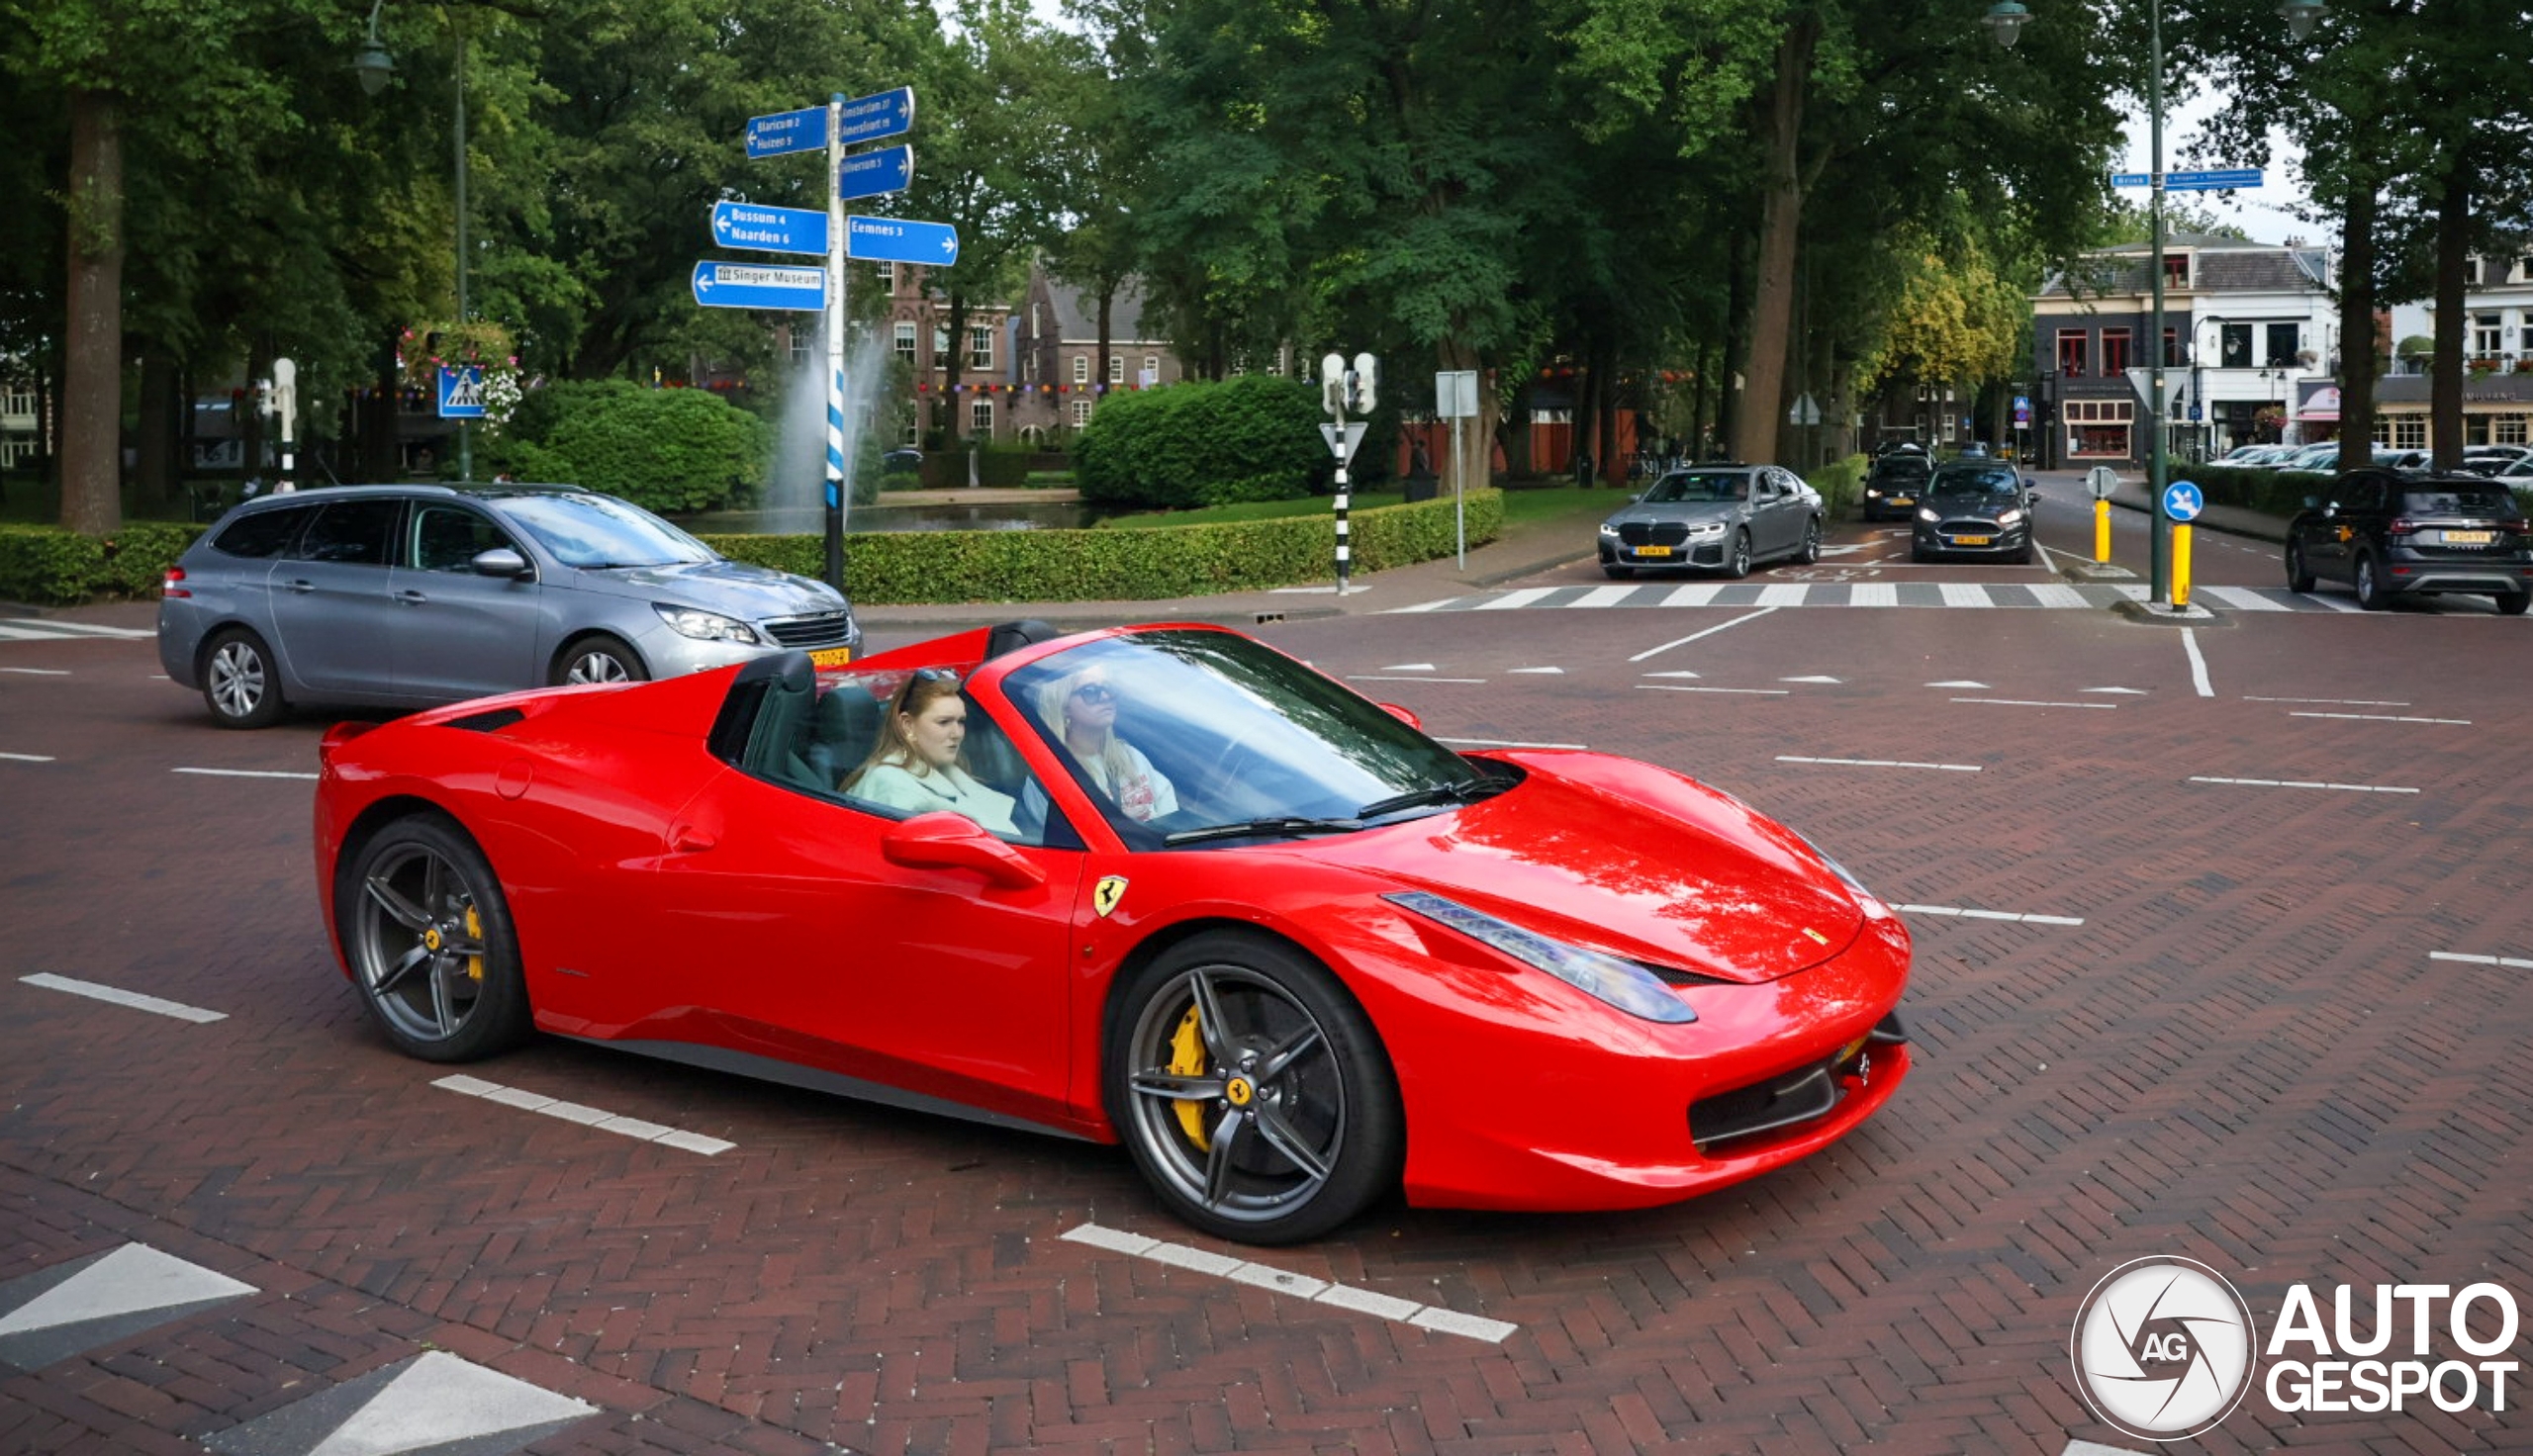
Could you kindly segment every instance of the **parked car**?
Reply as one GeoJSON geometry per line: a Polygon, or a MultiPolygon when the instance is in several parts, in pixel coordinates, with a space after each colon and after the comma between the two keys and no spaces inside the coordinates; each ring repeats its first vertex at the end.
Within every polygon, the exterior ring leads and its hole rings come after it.
{"type": "Polygon", "coordinates": [[[923,463],[923,451],[914,447],[898,447],[883,452],[882,463],[884,473],[902,473],[919,471],[923,463]]]}
{"type": "Polygon", "coordinates": [[[2486,444],[2467,446],[2462,457],[2467,464],[2478,460],[2486,460],[2502,465],[2533,459],[2533,446],[2513,444],[2486,444]]]}
{"type": "Polygon", "coordinates": [[[2371,460],[2373,465],[2395,470],[2422,470],[2430,467],[2433,462],[2433,453],[2427,449],[2407,448],[2374,453],[2371,460]]]}
{"type": "Polygon", "coordinates": [[[1755,563],[1782,557],[1808,563],[1819,560],[1825,507],[1821,495],[1790,471],[1773,466],[1723,463],[1704,464],[1668,474],[1599,525],[1598,552],[1605,575],[1622,580],[1646,567],[1718,569],[1731,578],[1745,577],[1755,563]]]}
{"type": "Polygon", "coordinates": [[[1897,452],[1874,459],[1862,491],[1861,515],[1866,522],[1890,518],[1909,518],[1933,470],[1932,462],[1922,453],[1897,452]]]}
{"type": "Polygon", "coordinates": [[[2505,484],[2478,476],[2418,474],[2374,467],[2344,473],[2323,496],[2305,498],[2305,508],[2291,520],[2284,553],[2290,590],[2311,592],[2319,581],[2345,582],[2355,590],[2361,608],[2378,611],[2398,595],[2446,593],[2489,594],[2503,614],[2522,614],[2533,601],[2533,535],[2520,502],[2505,484]]]}
{"type": "Polygon", "coordinates": [[[2335,441],[2326,441],[2303,446],[2273,465],[2278,469],[2327,474],[2336,471],[2340,445],[2335,441]]]}
{"type": "Polygon", "coordinates": [[[549,683],[613,682],[677,676],[797,647],[841,666],[860,645],[859,627],[843,594],[810,579],[726,560],[684,531],[627,501],[567,486],[344,486],[263,498],[233,508],[166,572],[156,627],[160,660],[171,681],[201,691],[216,723],[236,729],[269,726],[293,703],[415,708],[549,683]]]}
{"type": "Polygon", "coordinates": [[[1313,668],[1225,628],[1138,626],[1064,636],[1042,623],[1012,623],[917,644],[823,674],[797,653],[663,682],[530,693],[328,732],[314,823],[322,909],[342,971],[394,1046],[435,1063],[482,1058],[545,1030],[658,1056],[1126,1148],[1162,1205],[1209,1234],[1263,1244],[1316,1237],[1399,1188],[1413,1205],[1540,1210],[1633,1209],[1676,1202],[1787,1165],[1835,1141],[1889,1101],[1912,1065],[1899,1011],[1912,946],[1898,915],[1794,831],[1678,773],[1603,754],[1451,748],[1313,668]],[[1088,717],[1113,748],[1085,761],[1065,747],[1088,717]],[[1119,773],[1172,785],[1169,803],[1117,792],[1119,773]],[[875,761],[922,802],[928,811],[871,785],[875,761]],[[881,737],[905,703],[918,730],[881,737]]]}
{"type": "Polygon", "coordinates": [[[2036,503],[2036,484],[2010,465],[1991,461],[1954,461],[1935,470],[1918,506],[1912,537],[1912,560],[1924,563],[1940,556],[1959,556],[2031,562],[2035,554],[2030,515],[2036,503]]]}
{"type": "Polygon", "coordinates": [[[2214,463],[2230,466],[2256,466],[2270,463],[2280,458],[2292,448],[2276,444],[2247,444],[2234,447],[2214,463]]]}

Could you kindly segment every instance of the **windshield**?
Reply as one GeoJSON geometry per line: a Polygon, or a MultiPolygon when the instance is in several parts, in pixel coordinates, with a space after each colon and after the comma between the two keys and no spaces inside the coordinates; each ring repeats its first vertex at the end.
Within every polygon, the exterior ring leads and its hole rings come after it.
{"type": "Polygon", "coordinates": [[[2458,485],[2446,485],[2433,489],[2408,489],[2403,492],[2401,508],[2406,513],[2431,516],[2447,515],[2510,517],[2520,514],[2510,491],[2496,486],[2482,488],[2458,485]]]}
{"type": "Polygon", "coordinates": [[[1349,832],[1396,813],[1474,795],[1492,782],[1467,761],[1324,675],[1249,639],[1214,631],[1160,631],[1087,643],[1016,670],[1002,682],[1004,692],[1132,849],[1163,849],[1166,839],[1230,843],[1294,834],[1349,832]],[[1387,800],[1410,795],[1420,802],[1366,815],[1387,800]],[[1241,824],[1261,826],[1249,834],[1201,834],[1241,824]]]}
{"type": "Polygon", "coordinates": [[[521,527],[564,565],[580,569],[646,567],[706,562],[717,558],[705,545],[662,519],[626,501],[599,495],[524,494],[495,498],[502,514],[521,527]]]}
{"type": "Polygon", "coordinates": [[[1932,494],[2008,498],[2017,495],[2020,488],[2018,477],[2011,467],[1991,466],[1970,468],[1948,467],[1936,473],[1931,486],[1932,494]]]}
{"type": "Polygon", "coordinates": [[[1748,477],[1738,472],[1684,472],[1662,477],[1642,499],[1646,503],[1738,501],[1747,498],[1748,477]]]}

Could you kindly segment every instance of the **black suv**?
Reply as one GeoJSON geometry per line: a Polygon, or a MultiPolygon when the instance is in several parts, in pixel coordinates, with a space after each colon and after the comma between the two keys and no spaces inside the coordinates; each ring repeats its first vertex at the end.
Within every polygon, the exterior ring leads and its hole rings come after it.
{"type": "Polygon", "coordinates": [[[1865,521],[1878,521],[1889,516],[1909,520],[1932,471],[1932,463],[1926,455],[1913,448],[1880,455],[1873,463],[1863,489],[1861,515],[1865,521]]]}
{"type": "Polygon", "coordinates": [[[2305,497],[2303,509],[2289,523],[2285,562],[2290,589],[2307,592],[2322,579],[2351,584],[2363,609],[2381,609],[2396,594],[2462,593],[2490,595],[2502,613],[2522,615],[2533,602],[2533,539],[2522,507],[2506,485],[2484,477],[2371,468],[2341,474],[2324,498],[2305,497]]]}

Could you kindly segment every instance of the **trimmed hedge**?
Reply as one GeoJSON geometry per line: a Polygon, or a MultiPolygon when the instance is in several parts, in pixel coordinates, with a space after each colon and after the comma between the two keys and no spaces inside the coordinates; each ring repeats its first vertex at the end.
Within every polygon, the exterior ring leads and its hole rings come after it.
{"type": "Polygon", "coordinates": [[[1825,499],[1825,515],[1833,520],[1840,518],[1860,500],[1863,484],[1871,464],[1869,457],[1858,453],[1822,466],[1807,477],[1807,482],[1825,499]]]}
{"type": "Polygon", "coordinates": [[[2189,480],[2200,487],[2207,503],[2248,509],[2284,518],[2296,515],[2302,507],[2303,497],[2324,495],[2336,477],[2332,473],[2285,471],[2257,467],[2169,464],[2168,480],[2189,480]]]}
{"type": "Polygon", "coordinates": [[[138,597],[156,592],[166,570],[203,531],[202,525],[158,522],[129,522],[109,538],[92,537],[50,525],[0,525],[0,599],[64,605],[101,595],[138,597]]]}
{"type": "Polygon", "coordinates": [[[1269,376],[1242,376],[1221,382],[1189,381],[1165,388],[1108,395],[1073,445],[1077,485],[1087,501],[1150,509],[1175,509],[1242,501],[1291,499],[1310,494],[1334,469],[1321,435],[1318,392],[1299,381],[1269,376]]]}
{"type": "MultiPolygon", "coordinates": [[[[846,540],[846,592],[858,605],[1000,601],[1156,599],[1281,587],[1332,577],[1335,539],[1333,513],[1263,520],[1119,531],[1090,529],[977,532],[855,533],[846,540]]],[[[1448,556],[1455,550],[1454,502],[1448,499],[1349,513],[1353,568],[1361,574],[1448,556]]],[[[703,539],[729,558],[813,577],[822,571],[822,542],[816,536],[719,535],[703,539]]],[[[1485,488],[1466,494],[1469,543],[1491,541],[1501,529],[1504,502],[1500,491],[1485,488]]]]}

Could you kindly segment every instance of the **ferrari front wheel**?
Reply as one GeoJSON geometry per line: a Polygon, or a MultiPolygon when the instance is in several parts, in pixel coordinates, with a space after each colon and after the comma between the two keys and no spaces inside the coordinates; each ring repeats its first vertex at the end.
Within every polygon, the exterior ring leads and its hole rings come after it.
{"type": "Polygon", "coordinates": [[[458,827],[434,816],[416,816],[391,824],[368,841],[343,870],[336,891],[338,930],[355,980],[371,1013],[398,1048],[421,1059],[447,1062],[471,1060],[508,1049],[524,1040],[531,1025],[514,930],[501,889],[484,855],[458,827]]]}
{"type": "Polygon", "coordinates": [[[1153,960],[1127,987],[1112,1022],[1105,1065],[1111,1116],[1144,1176],[1177,1217],[1206,1231],[1245,1242],[1279,1245],[1318,1236],[1351,1219],[1395,1183],[1403,1151],[1403,1115],[1388,1058],[1361,1009],[1325,968],[1283,943],[1239,933],[1210,933],[1190,939],[1153,960]]]}

